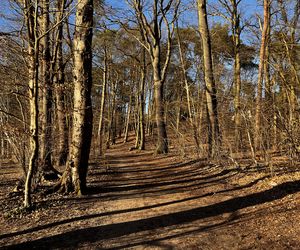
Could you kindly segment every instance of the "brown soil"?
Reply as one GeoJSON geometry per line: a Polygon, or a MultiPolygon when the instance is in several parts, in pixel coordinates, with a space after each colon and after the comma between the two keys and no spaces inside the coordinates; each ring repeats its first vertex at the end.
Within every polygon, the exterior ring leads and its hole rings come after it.
{"type": "Polygon", "coordinates": [[[40,193],[34,196],[35,209],[29,213],[15,209],[22,203],[22,193],[15,193],[8,197],[7,193],[13,190],[19,171],[16,166],[8,162],[2,162],[0,172],[0,199],[1,203],[0,208],[1,215],[0,248],[9,249],[173,249],[300,249],[300,167],[298,163],[290,164],[276,160],[273,165],[272,175],[269,167],[263,165],[253,167],[246,159],[237,159],[241,166],[237,167],[227,160],[212,162],[179,157],[173,150],[168,156],[153,156],[150,150],[142,152],[128,150],[131,144],[116,144],[107,153],[106,158],[91,164],[88,180],[90,194],[80,197],[55,194],[44,196],[40,193]]]}

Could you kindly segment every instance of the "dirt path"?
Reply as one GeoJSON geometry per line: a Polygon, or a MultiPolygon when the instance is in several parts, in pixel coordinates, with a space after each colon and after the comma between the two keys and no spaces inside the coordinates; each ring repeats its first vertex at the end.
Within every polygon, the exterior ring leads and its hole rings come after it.
{"type": "MultiPolygon", "coordinates": [[[[106,159],[101,163],[92,163],[89,175],[90,195],[79,197],[53,195],[38,202],[36,211],[27,215],[8,216],[10,204],[19,202],[19,197],[12,197],[9,204],[4,196],[5,192],[1,192],[1,218],[0,247],[7,249],[125,249],[300,249],[300,186],[299,167],[287,168],[279,167],[274,169],[276,178],[269,178],[269,170],[265,167],[240,169],[227,165],[212,164],[199,160],[183,160],[171,154],[167,156],[154,156],[148,151],[142,152],[128,151],[126,146],[119,144],[108,151],[106,159]]],[[[2,166],[1,187],[11,188],[16,176],[14,167],[2,166]],[[10,178],[4,175],[4,170],[10,178]]]]}

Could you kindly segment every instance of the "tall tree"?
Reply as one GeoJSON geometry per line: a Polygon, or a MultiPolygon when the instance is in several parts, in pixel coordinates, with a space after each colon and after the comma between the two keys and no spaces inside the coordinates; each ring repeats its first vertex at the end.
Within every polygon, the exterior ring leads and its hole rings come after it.
{"type": "Polygon", "coordinates": [[[64,74],[65,65],[63,57],[63,34],[64,20],[63,22],[66,6],[66,0],[57,1],[56,25],[58,24],[55,38],[56,42],[53,51],[53,60],[52,68],[54,69],[53,76],[53,83],[55,90],[56,110],[56,114],[58,129],[58,140],[57,165],[63,165],[66,163],[68,154],[68,139],[69,135],[67,125],[66,123],[65,102],[64,103],[65,98],[64,90],[65,84],[65,72],[64,74]]]}
{"type": "Polygon", "coordinates": [[[168,140],[166,126],[164,118],[164,85],[166,78],[166,74],[170,59],[171,53],[171,43],[173,35],[175,22],[178,16],[178,8],[181,0],[170,0],[166,2],[162,0],[154,0],[152,6],[152,13],[146,13],[146,8],[143,1],[139,0],[131,0],[130,3],[134,10],[142,36],[142,40],[135,36],[139,42],[143,45],[148,52],[150,56],[153,71],[154,89],[155,110],[155,114],[158,134],[157,139],[156,153],[160,154],[163,153],[168,153],[168,140]],[[165,28],[167,33],[165,34],[167,41],[165,59],[163,63],[162,56],[163,28],[165,28]]]}
{"type": "Polygon", "coordinates": [[[41,0],[41,32],[43,36],[40,43],[41,47],[42,54],[41,67],[42,89],[41,93],[42,95],[42,103],[40,111],[41,119],[41,130],[40,153],[40,160],[42,164],[42,169],[45,171],[50,170],[52,165],[51,160],[52,151],[51,148],[51,125],[52,89],[50,75],[50,46],[49,42],[50,34],[48,30],[49,28],[49,0],[41,0]]]}
{"type": "Polygon", "coordinates": [[[236,1],[238,0],[230,0],[232,8],[230,9],[231,17],[232,36],[233,40],[234,50],[234,103],[235,113],[234,117],[235,121],[235,139],[237,151],[240,147],[242,142],[241,129],[241,105],[240,101],[241,89],[241,61],[240,57],[241,37],[240,14],[238,10],[238,6],[241,1],[242,0],[236,1]]]}
{"type": "Polygon", "coordinates": [[[262,125],[261,113],[262,109],[262,100],[263,88],[264,70],[264,66],[266,62],[266,49],[268,41],[268,31],[270,23],[269,21],[270,19],[270,0],[264,0],[264,19],[262,33],[260,50],[259,59],[260,60],[259,65],[258,75],[257,88],[256,104],[255,125],[255,148],[258,149],[260,148],[262,141],[262,135],[261,131],[262,125]]]}
{"type": "Polygon", "coordinates": [[[144,113],[145,105],[145,93],[146,73],[146,52],[144,47],[142,48],[141,59],[141,65],[140,69],[141,73],[140,78],[140,87],[139,92],[140,90],[139,97],[139,135],[140,133],[139,140],[139,150],[144,150],[145,148],[145,117],[144,113]]]}
{"type": "Polygon", "coordinates": [[[69,160],[62,178],[62,191],[75,191],[79,196],[85,191],[86,185],[86,180],[91,142],[92,132],[92,119],[93,119],[91,98],[92,76],[92,48],[93,26],[93,0],[78,0],[77,6],[76,17],[75,32],[73,45],[74,51],[74,101],[73,120],[72,135],[70,147],[69,160]]]}
{"type": "Polygon", "coordinates": [[[241,13],[239,9],[239,6],[242,0],[231,0],[227,1],[222,0],[218,0],[219,6],[212,6],[217,15],[225,19],[230,24],[231,28],[231,33],[232,43],[229,45],[232,46],[232,50],[233,54],[232,56],[234,61],[233,73],[234,77],[234,89],[233,93],[234,99],[234,119],[235,127],[234,131],[235,139],[235,144],[237,151],[240,147],[242,142],[241,119],[241,58],[241,34],[242,30],[241,23],[241,13]]]}
{"type": "MultiPolygon", "coordinates": [[[[187,104],[189,121],[192,127],[193,131],[193,138],[194,138],[197,149],[198,151],[200,147],[200,146],[198,138],[197,129],[196,125],[195,118],[193,115],[192,106],[192,102],[190,94],[190,87],[188,81],[188,75],[186,67],[186,63],[184,58],[181,38],[180,34],[180,30],[178,27],[178,21],[177,23],[177,27],[176,31],[177,37],[177,41],[179,53],[180,60],[183,76],[184,83],[186,92],[187,100],[187,104]]],[[[177,131],[179,126],[179,124],[178,126],[180,114],[180,104],[179,106],[179,114],[177,120],[178,120],[177,125],[177,131]]]]}
{"type": "Polygon", "coordinates": [[[27,30],[28,48],[27,47],[28,55],[28,60],[29,94],[30,118],[30,156],[28,166],[27,174],[25,183],[24,198],[24,207],[31,207],[31,187],[33,175],[37,167],[38,154],[39,150],[38,129],[39,129],[38,118],[39,114],[38,109],[38,78],[39,72],[38,68],[39,48],[39,43],[40,39],[38,33],[38,4],[36,1],[35,5],[31,0],[23,0],[23,7],[26,26],[27,30]]]}
{"type": "Polygon", "coordinates": [[[203,56],[204,72],[206,92],[207,111],[208,115],[209,131],[208,137],[209,141],[209,156],[213,157],[217,155],[221,142],[219,126],[218,117],[218,106],[216,88],[213,72],[212,56],[211,49],[211,43],[209,30],[208,26],[206,4],[206,0],[198,0],[197,5],[198,3],[198,8],[199,30],[201,35],[202,43],[203,56]]]}
{"type": "Polygon", "coordinates": [[[101,156],[103,153],[103,128],[104,112],[106,96],[107,81],[108,75],[108,58],[106,45],[104,43],[104,54],[103,71],[102,84],[101,101],[100,108],[99,121],[98,132],[99,150],[99,155],[101,156]]]}

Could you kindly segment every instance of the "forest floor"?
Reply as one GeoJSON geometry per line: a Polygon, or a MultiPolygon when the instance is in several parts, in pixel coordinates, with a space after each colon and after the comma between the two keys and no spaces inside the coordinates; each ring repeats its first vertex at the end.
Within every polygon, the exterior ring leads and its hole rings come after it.
{"type": "Polygon", "coordinates": [[[282,158],[275,159],[272,170],[262,164],[255,166],[247,159],[236,159],[241,167],[234,166],[229,160],[210,162],[204,159],[195,159],[191,157],[182,157],[173,149],[168,155],[154,156],[151,150],[142,151],[128,151],[133,141],[128,144],[118,143],[106,152],[106,159],[96,160],[91,162],[88,180],[90,194],[81,197],[55,194],[45,196],[38,194],[34,195],[35,209],[29,213],[23,213],[16,208],[23,202],[21,194],[7,195],[12,191],[19,176],[19,169],[12,163],[2,161],[0,169],[0,225],[0,248],[6,249],[209,249],[300,249],[300,163],[289,164],[282,158]]]}

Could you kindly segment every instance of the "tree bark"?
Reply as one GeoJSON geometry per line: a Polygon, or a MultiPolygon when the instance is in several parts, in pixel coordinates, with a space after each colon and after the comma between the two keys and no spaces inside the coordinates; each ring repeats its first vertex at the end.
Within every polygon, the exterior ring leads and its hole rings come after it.
{"type": "Polygon", "coordinates": [[[146,70],[146,59],[145,48],[142,48],[141,63],[141,71],[140,88],[140,92],[139,99],[140,97],[139,106],[139,116],[140,136],[139,147],[138,145],[139,150],[144,150],[145,148],[145,120],[144,116],[145,102],[144,92],[145,92],[146,70]]]}
{"type": "Polygon", "coordinates": [[[232,8],[232,27],[234,50],[234,107],[235,137],[235,142],[236,148],[239,152],[239,150],[242,144],[241,120],[241,109],[240,105],[241,85],[241,73],[240,50],[241,41],[240,37],[241,33],[240,20],[240,16],[238,12],[238,4],[236,0],[231,0],[232,8]]]}
{"type": "Polygon", "coordinates": [[[55,50],[57,55],[55,56],[54,77],[55,95],[56,103],[56,112],[58,128],[58,141],[57,164],[60,165],[65,165],[67,160],[68,154],[68,149],[69,133],[66,120],[66,116],[65,93],[64,89],[65,79],[63,55],[63,26],[64,26],[62,21],[65,10],[65,5],[66,1],[62,0],[57,2],[57,8],[58,12],[56,18],[56,22],[59,23],[57,30],[56,42],[56,46],[55,50]]]}
{"type": "Polygon", "coordinates": [[[198,6],[199,28],[202,40],[203,58],[204,67],[204,71],[206,90],[206,97],[208,118],[209,128],[208,138],[209,148],[209,157],[215,157],[217,154],[220,148],[221,141],[219,129],[218,114],[217,105],[218,107],[216,92],[215,80],[214,80],[212,59],[211,50],[211,44],[209,31],[208,27],[206,7],[206,0],[198,0],[198,6]]]}
{"type": "Polygon", "coordinates": [[[38,76],[39,72],[38,68],[39,46],[39,41],[37,32],[38,8],[38,3],[33,4],[30,0],[24,0],[24,14],[27,26],[28,32],[28,64],[29,86],[29,95],[30,117],[30,156],[29,160],[27,173],[24,190],[24,207],[27,208],[31,207],[32,204],[31,199],[32,179],[35,172],[37,168],[38,154],[39,150],[38,129],[39,131],[38,120],[39,113],[38,108],[38,76]]]}
{"type": "Polygon", "coordinates": [[[65,191],[74,190],[76,194],[81,195],[86,190],[86,178],[88,169],[88,165],[92,133],[92,121],[93,119],[91,98],[92,76],[92,47],[93,25],[93,0],[80,0],[77,5],[75,33],[73,46],[74,50],[74,99],[73,122],[72,135],[70,149],[69,160],[63,176],[62,183],[65,191]]]}
{"type": "Polygon", "coordinates": [[[123,141],[124,143],[128,141],[128,134],[130,119],[131,110],[132,102],[132,97],[130,94],[130,98],[127,109],[127,114],[125,128],[124,137],[124,141],[123,141]]]}
{"type": "MultiPolygon", "coordinates": [[[[152,65],[153,71],[154,88],[155,114],[157,129],[157,143],[155,152],[159,154],[168,153],[168,141],[165,121],[164,120],[164,98],[163,94],[164,84],[166,77],[166,73],[170,60],[172,39],[174,28],[174,24],[178,16],[178,9],[180,2],[179,0],[160,1],[154,0],[152,6],[152,12],[149,16],[142,11],[147,7],[143,1],[133,0],[131,2],[135,12],[140,30],[142,40],[133,34],[134,36],[149,53],[152,65]],[[164,28],[166,31],[166,51],[164,63],[162,63],[161,56],[162,33],[164,28]],[[170,16],[172,20],[169,20],[170,16]]],[[[125,24],[123,27],[126,29],[125,24]]]]}
{"type": "Polygon", "coordinates": [[[261,147],[262,141],[262,135],[261,131],[262,127],[261,113],[262,107],[262,100],[263,86],[264,68],[265,60],[266,48],[268,41],[268,31],[269,27],[270,11],[270,0],[264,0],[264,20],[262,34],[259,59],[260,57],[259,69],[258,74],[257,91],[256,104],[255,125],[255,138],[254,142],[255,150],[257,150],[261,147]]]}
{"type": "Polygon", "coordinates": [[[48,30],[49,28],[49,0],[43,0],[41,8],[42,12],[41,23],[41,35],[43,36],[40,43],[41,47],[42,55],[42,68],[41,72],[42,82],[42,92],[41,90],[42,98],[42,106],[40,110],[41,122],[41,130],[40,153],[41,171],[44,172],[52,170],[52,158],[51,137],[52,115],[51,116],[52,108],[52,89],[50,75],[50,46],[49,44],[50,38],[48,30]]]}
{"type": "Polygon", "coordinates": [[[163,90],[163,83],[161,75],[160,62],[160,55],[161,57],[159,45],[154,50],[154,58],[152,64],[153,70],[154,84],[154,88],[155,110],[155,115],[157,127],[157,138],[156,153],[161,154],[169,153],[168,152],[168,143],[166,127],[164,119],[164,106],[163,99],[164,101],[163,90]]]}
{"type": "MultiPolygon", "coordinates": [[[[184,80],[186,93],[187,99],[188,111],[189,121],[191,125],[193,132],[193,137],[196,145],[197,151],[199,151],[200,145],[199,143],[197,129],[194,117],[192,111],[192,107],[190,95],[190,90],[188,82],[184,59],[183,54],[181,42],[181,38],[179,32],[178,25],[177,28],[177,36],[179,51],[180,58],[181,64],[182,69],[183,73],[184,80]]],[[[180,108],[179,111],[180,113],[180,108]]]]}
{"type": "Polygon", "coordinates": [[[99,122],[98,132],[99,150],[99,155],[102,156],[103,152],[103,117],[105,104],[106,96],[107,77],[107,69],[108,71],[107,63],[108,65],[107,58],[107,50],[105,46],[104,51],[104,59],[103,78],[102,86],[101,101],[100,107],[99,122]]]}

